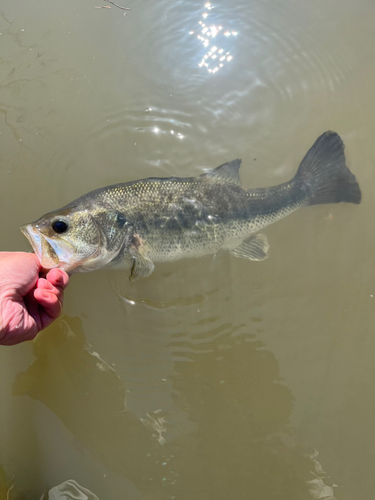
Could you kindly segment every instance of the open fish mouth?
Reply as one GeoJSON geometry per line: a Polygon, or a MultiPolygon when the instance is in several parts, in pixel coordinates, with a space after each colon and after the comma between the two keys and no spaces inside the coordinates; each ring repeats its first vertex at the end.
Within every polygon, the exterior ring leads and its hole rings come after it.
{"type": "Polygon", "coordinates": [[[30,243],[43,268],[50,269],[57,267],[65,268],[72,255],[73,250],[70,245],[65,243],[63,244],[55,242],[52,238],[49,238],[41,234],[41,232],[30,224],[21,227],[21,231],[26,237],[30,243]]]}

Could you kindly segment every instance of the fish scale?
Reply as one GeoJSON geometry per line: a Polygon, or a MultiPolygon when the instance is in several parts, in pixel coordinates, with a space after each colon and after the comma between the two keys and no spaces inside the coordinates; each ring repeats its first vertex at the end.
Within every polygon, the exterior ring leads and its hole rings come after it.
{"type": "Polygon", "coordinates": [[[295,181],[274,188],[254,190],[245,190],[238,186],[224,182],[213,185],[206,176],[198,178],[176,179],[151,179],[104,189],[98,193],[97,205],[110,205],[120,211],[127,207],[126,213],[129,220],[134,221],[134,229],[148,244],[147,257],[153,261],[158,262],[215,253],[221,248],[226,249],[233,248],[241,240],[288,215],[307,203],[307,197],[295,181]],[[291,195],[297,201],[290,203],[291,195]],[[154,213],[148,213],[150,205],[154,213]]]}

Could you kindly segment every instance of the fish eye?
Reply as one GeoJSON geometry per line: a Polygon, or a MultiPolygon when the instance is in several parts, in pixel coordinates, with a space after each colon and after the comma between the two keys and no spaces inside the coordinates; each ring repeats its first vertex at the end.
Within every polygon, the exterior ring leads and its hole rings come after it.
{"type": "Polygon", "coordinates": [[[65,221],[61,220],[57,220],[52,223],[52,228],[55,232],[60,234],[66,232],[68,228],[68,224],[65,221]]]}

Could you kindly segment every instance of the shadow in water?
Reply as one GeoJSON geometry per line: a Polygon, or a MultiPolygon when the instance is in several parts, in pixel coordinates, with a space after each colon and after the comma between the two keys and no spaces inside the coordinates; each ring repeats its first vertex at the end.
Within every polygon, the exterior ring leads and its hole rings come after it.
{"type": "Polygon", "coordinates": [[[80,319],[66,317],[39,336],[33,346],[36,359],[25,373],[19,376],[14,385],[13,395],[27,395],[42,402],[52,410],[77,439],[89,447],[107,464],[119,473],[125,472],[130,475],[137,470],[138,464],[142,463],[143,476],[137,474],[140,484],[151,474],[148,465],[153,460],[145,461],[145,448],[150,456],[157,453],[157,444],[140,420],[126,409],[126,387],[113,369],[100,358],[98,354],[92,351],[85,340],[80,319]]]}
{"type": "Polygon", "coordinates": [[[142,493],[142,499],[176,498],[183,499],[244,499],[253,498],[300,500],[310,498],[333,499],[333,489],[323,483],[324,474],[314,456],[304,451],[295,441],[289,422],[293,401],[292,392],[281,383],[277,361],[273,355],[264,349],[262,343],[247,335],[224,334],[219,340],[199,345],[175,340],[170,345],[174,359],[174,372],[171,376],[173,399],[178,410],[187,414],[194,430],[169,441],[162,437],[162,420],[152,419],[154,425],[146,425],[126,408],[126,387],[113,368],[100,358],[86,343],[80,319],[66,317],[41,334],[34,343],[35,361],[15,382],[13,393],[17,395],[27,395],[43,403],[51,409],[80,442],[93,451],[110,469],[132,481],[142,493]],[[159,424],[159,439],[154,438],[159,424]]]}
{"type": "Polygon", "coordinates": [[[183,354],[187,362],[176,362],[173,382],[176,404],[185,410],[196,425],[196,430],[179,442],[179,452],[173,462],[174,469],[180,474],[179,481],[178,498],[246,499],[250,498],[280,499],[329,498],[334,498],[332,489],[324,484],[317,473],[319,465],[311,454],[304,451],[295,441],[289,422],[292,409],[293,397],[289,389],[281,384],[277,362],[273,354],[263,349],[263,344],[246,335],[234,338],[230,333],[209,351],[199,352],[200,347],[194,352],[183,354]],[[319,497],[316,492],[324,489],[326,494],[319,497]]]}

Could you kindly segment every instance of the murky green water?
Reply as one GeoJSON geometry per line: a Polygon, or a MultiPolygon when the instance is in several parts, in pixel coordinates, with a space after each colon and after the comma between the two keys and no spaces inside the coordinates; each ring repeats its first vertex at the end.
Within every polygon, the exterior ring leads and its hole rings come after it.
{"type": "Polygon", "coordinates": [[[375,4],[370,0],[293,1],[263,0],[212,3],[212,10],[199,2],[127,0],[128,13],[99,0],[53,2],[35,0],[3,2],[0,11],[0,162],[1,250],[30,250],[18,227],[96,187],[151,176],[191,176],[240,156],[243,160],[241,175],[244,186],[258,187],[277,184],[291,178],[304,154],[319,134],[330,128],[339,132],[345,142],[348,163],[363,189],[362,205],[319,206],[301,210],[266,230],[271,247],[269,260],[259,263],[236,259],[226,254],[158,265],[153,276],[130,286],[125,271],[104,271],[72,277],[63,317],[31,343],[0,350],[0,499],[11,485],[10,498],[38,499],[46,489],[72,478],[104,500],[125,499],[239,500],[244,499],[287,500],[372,498],[375,487],[375,365],[374,308],[375,304],[373,215],[374,211],[375,109],[375,4]]]}

